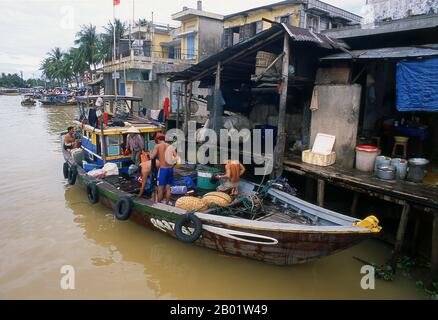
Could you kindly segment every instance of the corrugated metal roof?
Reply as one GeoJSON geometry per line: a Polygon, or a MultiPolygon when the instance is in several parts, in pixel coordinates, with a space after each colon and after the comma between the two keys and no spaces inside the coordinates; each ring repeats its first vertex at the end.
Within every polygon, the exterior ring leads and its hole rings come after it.
{"type": "Polygon", "coordinates": [[[432,44],[428,45],[412,47],[403,47],[385,48],[362,50],[358,50],[350,51],[351,55],[347,53],[341,53],[328,56],[320,59],[322,61],[337,60],[353,60],[376,59],[397,59],[410,58],[430,56],[438,56],[438,44],[432,44]]]}
{"type": "Polygon", "coordinates": [[[328,49],[337,49],[347,47],[345,43],[333,40],[329,37],[319,34],[317,34],[309,30],[291,26],[283,23],[282,24],[274,23],[271,28],[259,33],[247,40],[225,49],[218,53],[185,70],[174,75],[174,76],[168,80],[172,82],[184,80],[187,81],[191,80],[211,69],[212,73],[218,62],[227,63],[227,60],[232,59],[236,55],[250,48],[257,47],[263,47],[268,42],[281,40],[285,30],[290,35],[293,41],[298,42],[309,42],[315,44],[316,46],[328,49]]]}

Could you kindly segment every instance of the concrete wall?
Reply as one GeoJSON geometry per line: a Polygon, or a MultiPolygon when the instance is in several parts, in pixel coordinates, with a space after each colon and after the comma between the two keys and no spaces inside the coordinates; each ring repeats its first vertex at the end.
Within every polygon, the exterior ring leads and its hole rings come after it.
{"type": "Polygon", "coordinates": [[[222,43],[223,23],[222,21],[212,19],[204,18],[199,18],[199,26],[198,39],[199,43],[198,50],[198,62],[199,62],[216,53],[220,51],[222,43]]]}
{"type": "Polygon", "coordinates": [[[361,85],[324,85],[315,87],[318,93],[319,109],[312,112],[311,125],[311,135],[310,142],[312,147],[317,133],[323,133],[336,136],[336,140],[334,150],[337,155],[336,163],[342,167],[347,168],[353,168],[354,164],[359,117],[361,90],[361,85]]]}
{"type": "Polygon", "coordinates": [[[105,95],[113,95],[114,93],[114,81],[112,78],[112,74],[110,73],[104,73],[104,81],[105,95]]]}

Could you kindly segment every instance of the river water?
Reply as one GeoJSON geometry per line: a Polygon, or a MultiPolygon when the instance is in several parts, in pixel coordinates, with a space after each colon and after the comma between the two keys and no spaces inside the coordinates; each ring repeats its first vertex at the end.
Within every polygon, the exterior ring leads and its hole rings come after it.
{"type": "Polygon", "coordinates": [[[348,250],[320,260],[300,265],[285,267],[272,266],[256,261],[224,255],[211,250],[184,244],[131,222],[121,222],[114,219],[111,210],[99,204],[93,206],[88,204],[85,192],[76,186],[69,186],[63,178],[62,169],[63,162],[58,134],[69,126],[76,112],[76,107],[24,107],[20,105],[20,96],[0,96],[0,135],[1,139],[0,194],[1,221],[0,226],[0,299],[422,299],[427,298],[422,291],[416,288],[414,280],[402,277],[393,282],[376,281],[375,290],[361,290],[361,265],[353,256],[377,263],[382,263],[389,257],[391,248],[376,240],[368,240],[348,250]],[[73,266],[75,273],[75,290],[62,290],[60,283],[62,277],[61,268],[65,265],[73,266]]]}

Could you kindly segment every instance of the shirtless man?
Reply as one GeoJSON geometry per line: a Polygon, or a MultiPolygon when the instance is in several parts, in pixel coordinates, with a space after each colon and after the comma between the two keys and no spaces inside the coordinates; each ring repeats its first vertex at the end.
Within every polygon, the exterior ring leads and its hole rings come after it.
{"type": "Polygon", "coordinates": [[[216,178],[219,179],[225,179],[227,180],[218,187],[216,191],[224,192],[228,193],[229,191],[233,196],[237,195],[238,191],[237,189],[240,182],[240,178],[244,173],[246,169],[238,160],[227,160],[225,167],[225,171],[226,171],[225,175],[217,175],[216,178]]]}
{"type": "Polygon", "coordinates": [[[171,185],[173,182],[174,174],[173,169],[174,163],[171,162],[176,158],[177,154],[175,149],[165,142],[165,134],[159,133],[156,137],[156,145],[150,156],[151,159],[155,159],[157,156],[160,163],[160,168],[158,172],[158,200],[159,204],[163,199],[164,187],[166,188],[166,204],[169,204],[171,196],[171,185]]]}
{"type": "Polygon", "coordinates": [[[68,132],[64,137],[64,150],[69,151],[78,147],[78,142],[75,138],[75,134],[74,127],[70,126],[72,127],[68,127],[68,132]]]}
{"type": "Polygon", "coordinates": [[[145,191],[147,180],[149,176],[150,174],[151,176],[151,192],[153,197],[156,185],[157,176],[157,172],[160,166],[160,163],[158,159],[151,160],[148,154],[147,156],[147,161],[143,162],[140,164],[142,176],[142,185],[139,193],[139,197],[142,197],[145,191]],[[155,162],[155,168],[153,163],[153,162],[155,162]]]}

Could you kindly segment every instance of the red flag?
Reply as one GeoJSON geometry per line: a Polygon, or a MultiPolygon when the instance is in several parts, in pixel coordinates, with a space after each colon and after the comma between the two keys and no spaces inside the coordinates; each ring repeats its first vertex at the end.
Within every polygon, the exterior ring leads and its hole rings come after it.
{"type": "Polygon", "coordinates": [[[113,5],[115,6],[120,4],[120,0],[113,0],[113,5]]]}

